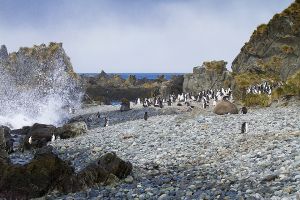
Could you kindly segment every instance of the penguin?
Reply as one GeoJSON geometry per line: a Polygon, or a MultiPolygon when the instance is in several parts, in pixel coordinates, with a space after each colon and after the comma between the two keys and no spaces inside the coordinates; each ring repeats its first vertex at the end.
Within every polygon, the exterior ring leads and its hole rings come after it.
{"type": "Polygon", "coordinates": [[[56,138],[54,134],[53,133],[51,140],[51,142],[54,142],[56,138]]]}
{"type": "Polygon", "coordinates": [[[242,115],[243,114],[247,114],[248,111],[246,107],[242,107],[241,110],[242,115]]]}
{"type": "Polygon", "coordinates": [[[73,107],[69,107],[69,114],[75,114],[75,108],[73,107]]]}
{"type": "Polygon", "coordinates": [[[217,102],[214,98],[213,103],[214,108],[217,104],[217,102]]]}
{"type": "Polygon", "coordinates": [[[28,143],[31,144],[32,144],[32,136],[30,136],[28,140],[28,143]]]}
{"type": "Polygon", "coordinates": [[[147,121],[148,117],[148,112],[145,112],[144,115],[144,120],[147,121]]]}
{"type": "Polygon", "coordinates": [[[109,121],[107,117],[105,117],[104,120],[104,127],[108,127],[109,123],[109,121]]]}
{"type": "Polygon", "coordinates": [[[241,129],[241,133],[247,133],[248,131],[248,123],[247,122],[243,122],[242,125],[241,129]]]}
{"type": "Polygon", "coordinates": [[[161,100],[159,100],[159,107],[162,108],[163,108],[163,101],[161,100]]]}
{"type": "Polygon", "coordinates": [[[168,106],[171,106],[172,104],[172,100],[170,98],[168,101],[168,106]]]}
{"type": "Polygon", "coordinates": [[[141,103],[140,98],[137,99],[137,104],[140,105],[141,103]]]}
{"type": "Polygon", "coordinates": [[[100,118],[100,113],[99,111],[96,115],[97,118],[100,118]]]}

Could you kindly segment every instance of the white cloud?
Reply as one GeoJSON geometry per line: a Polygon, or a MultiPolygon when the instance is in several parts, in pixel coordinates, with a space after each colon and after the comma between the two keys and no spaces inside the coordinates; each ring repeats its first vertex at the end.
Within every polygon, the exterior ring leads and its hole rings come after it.
{"type": "Polygon", "coordinates": [[[74,68],[78,72],[98,72],[102,69],[108,72],[190,72],[194,66],[199,65],[205,60],[223,59],[231,63],[240,50],[244,43],[248,41],[250,36],[257,25],[267,22],[275,13],[279,12],[290,4],[292,0],[283,0],[280,4],[275,0],[271,0],[262,2],[257,0],[252,2],[241,0],[231,0],[226,3],[218,1],[153,1],[148,10],[140,5],[128,6],[122,12],[122,6],[115,9],[114,5],[105,4],[103,12],[97,8],[89,7],[92,5],[84,6],[78,2],[71,5],[67,8],[68,4],[62,6],[57,10],[48,10],[45,14],[50,15],[45,20],[44,26],[24,22],[21,26],[9,26],[0,22],[0,33],[1,43],[6,44],[9,50],[14,51],[21,46],[30,46],[34,44],[45,43],[52,41],[63,42],[66,51],[71,58],[74,68]]]}

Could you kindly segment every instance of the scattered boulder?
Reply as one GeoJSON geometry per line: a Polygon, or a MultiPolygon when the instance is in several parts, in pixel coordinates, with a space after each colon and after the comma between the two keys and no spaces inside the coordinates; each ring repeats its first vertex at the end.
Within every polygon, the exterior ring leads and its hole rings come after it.
{"type": "MultiPolygon", "coordinates": [[[[51,141],[52,135],[54,134],[55,136],[56,132],[56,127],[51,125],[40,124],[36,123],[31,127],[30,128],[25,138],[24,139],[24,143],[23,147],[28,150],[34,148],[40,148],[44,146],[46,146],[47,142],[51,141]],[[30,145],[29,140],[30,136],[32,140],[32,142],[30,145]]],[[[27,130],[27,128],[24,129],[27,130]]]]}
{"type": "Polygon", "coordinates": [[[213,111],[214,113],[219,115],[232,114],[238,114],[238,108],[232,103],[226,100],[224,101],[222,101],[217,104],[213,111]]]}
{"type": "Polygon", "coordinates": [[[67,124],[66,124],[62,127],[57,129],[57,133],[60,137],[62,139],[73,138],[80,135],[85,134],[87,131],[88,130],[87,125],[85,122],[81,121],[82,122],[74,122],[67,124]]]}

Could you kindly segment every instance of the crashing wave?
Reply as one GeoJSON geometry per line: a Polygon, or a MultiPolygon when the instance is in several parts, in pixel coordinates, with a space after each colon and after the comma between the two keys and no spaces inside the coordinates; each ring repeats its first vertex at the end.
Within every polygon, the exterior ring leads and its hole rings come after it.
{"type": "Polygon", "coordinates": [[[36,46],[32,48],[22,48],[16,53],[12,53],[8,55],[0,60],[0,125],[4,125],[16,129],[25,126],[29,126],[35,123],[40,123],[56,125],[60,125],[70,116],[68,107],[78,108],[81,104],[81,99],[83,94],[79,85],[79,81],[71,66],[69,59],[62,48],[61,44],[52,43],[48,46],[44,45],[36,46]]]}

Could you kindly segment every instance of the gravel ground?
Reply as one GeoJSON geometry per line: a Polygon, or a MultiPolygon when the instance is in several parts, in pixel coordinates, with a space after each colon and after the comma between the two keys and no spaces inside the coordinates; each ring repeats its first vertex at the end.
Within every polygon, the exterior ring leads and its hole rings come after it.
{"type": "MultiPolygon", "coordinates": [[[[148,110],[150,117],[147,122],[142,119],[144,108],[136,107],[131,111],[125,113],[109,127],[99,127],[89,130],[86,135],[66,140],[58,140],[52,143],[60,157],[71,161],[78,171],[92,161],[106,152],[115,151],[120,158],[132,162],[134,169],[132,174],[124,180],[115,180],[110,186],[98,186],[79,193],[64,195],[54,192],[44,198],[49,199],[275,199],[295,199],[300,190],[300,124],[299,119],[300,107],[294,105],[285,107],[275,107],[260,109],[253,109],[246,114],[219,116],[215,115],[209,110],[203,110],[196,108],[188,113],[186,107],[177,107],[148,110]],[[249,132],[245,134],[240,134],[241,122],[249,122],[249,132]]],[[[116,113],[116,107],[108,106],[101,106],[82,111],[81,114],[95,113],[99,111],[103,113],[116,113]]]]}

